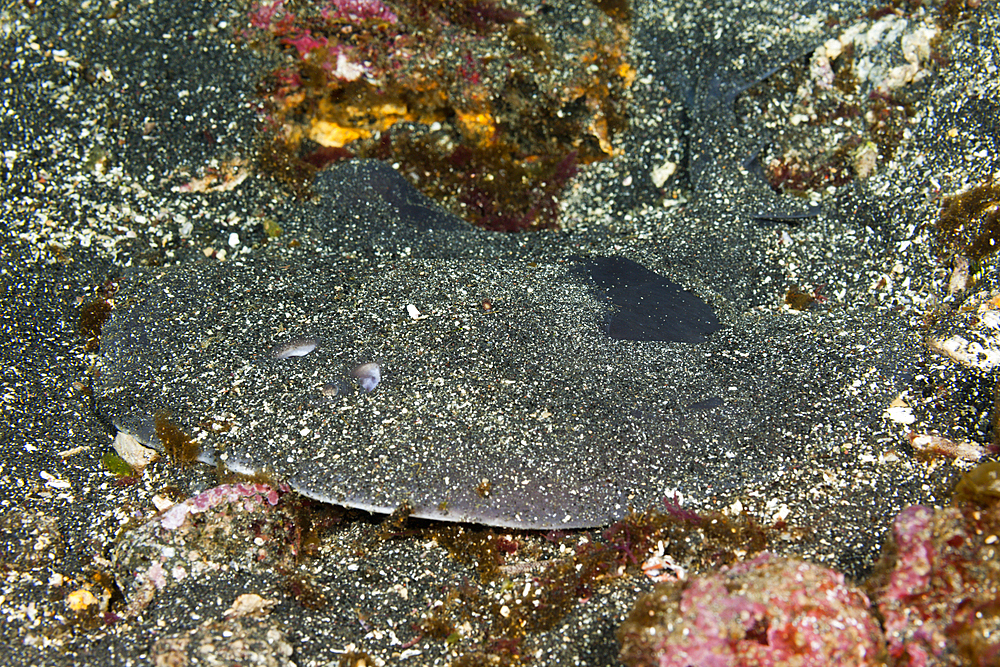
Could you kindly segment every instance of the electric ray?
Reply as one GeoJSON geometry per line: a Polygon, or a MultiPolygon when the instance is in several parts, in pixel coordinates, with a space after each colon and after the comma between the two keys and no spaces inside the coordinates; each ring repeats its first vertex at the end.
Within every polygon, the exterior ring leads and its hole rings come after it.
{"type": "Polygon", "coordinates": [[[538,245],[471,229],[421,196],[384,164],[357,161],[324,173],[316,186],[321,197],[300,224],[317,242],[293,256],[266,248],[244,260],[126,274],[101,340],[103,364],[96,388],[98,410],[120,429],[155,447],[173,425],[199,445],[202,459],[244,474],[262,473],[316,499],[383,513],[409,502],[415,516],[525,528],[565,528],[598,525],[679,492],[688,496],[743,488],[815,453],[817,424],[856,425],[873,419],[872,404],[889,396],[912,362],[912,348],[890,320],[820,313],[807,317],[776,317],[727,306],[725,285],[706,287],[691,270],[679,285],[634,259],[611,256],[574,256],[535,237],[538,245]],[[483,257],[455,256],[454,236],[472,234],[483,257]],[[354,369],[376,363],[377,383],[358,390],[354,369]],[[790,329],[800,333],[801,346],[772,348],[766,340],[787,340],[790,329]],[[826,377],[857,378],[869,388],[863,398],[850,383],[827,383],[826,377]],[[375,253],[367,263],[339,249],[349,245],[375,253]]]}

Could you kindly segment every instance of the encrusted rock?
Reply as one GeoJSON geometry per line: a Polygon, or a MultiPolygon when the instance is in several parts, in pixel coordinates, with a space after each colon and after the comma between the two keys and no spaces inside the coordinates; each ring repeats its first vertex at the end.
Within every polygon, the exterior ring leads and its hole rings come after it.
{"type": "Polygon", "coordinates": [[[293,648],[286,640],[284,634],[274,622],[258,622],[237,620],[229,622],[209,620],[189,631],[165,636],[155,642],[150,651],[150,657],[153,664],[175,667],[185,667],[189,665],[201,665],[211,667],[236,666],[283,667],[290,664],[293,648]]]}
{"type": "Polygon", "coordinates": [[[889,652],[896,666],[965,665],[995,664],[1000,655],[1000,550],[1000,494],[994,480],[1000,464],[993,462],[980,465],[968,474],[959,486],[954,507],[937,510],[923,506],[913,506],[900,513],[893,524],[890,542],[877,568],[883,576],[876,595],[877,606],[883,617],[889,652]]]}
{"type": "Polygon", "coordinates": [[[279,504],[279,491],[265,484],[241,484],[220,485],[173,506],[124,536],[114,552],[115,576],[129,603],[124,615],[133,616],[149,604],[156,592],[185,579],[205,576],[230,568],[232,563],[251,564],[259,560],[280,557],[280,551],[286,551],[288,528],[294,521],[285,503],[279,504]],[[262,535],[269,538],[259,545],[253,539],[262,535]]]}
{"type": "Polygon", "coordinates": [[[857,665],[881,665],[885,649],[878,623],[869,611],[869,600],[862,591],[846,583],[842,574],[813,564],[763,553],[754,559],[710,575],[694,578],[687,582],[663,584],[641,598],[616,634],[622,645],[621,660],[631,667],[654,665],[661,667],[763,665],[857,665]]]}

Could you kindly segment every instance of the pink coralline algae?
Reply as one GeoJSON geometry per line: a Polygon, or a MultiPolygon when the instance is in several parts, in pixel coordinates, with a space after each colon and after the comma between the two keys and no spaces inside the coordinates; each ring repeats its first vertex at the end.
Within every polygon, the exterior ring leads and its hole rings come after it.
{"type": "Polygon", "coordinates": [[[269,29],[275,16],[282,8],[283,0],[277,0],[273,3],[269,4],[265,3],[255,4],[249,14],[249,19],[254,27],[260,29],[269,29]]]}
{"type": "MultiPolygon", "coordinates": [[[[284,0],[277,0],[272,3],[254,4],[248,16],[253,29],[269,32],[279,37],[278,42],[283,45],[294,47],[299,59],[303,62],[314,56],[321,67],[336,77],[348,81],[356,80],[365,70],[361,65],[348,60],[361,56],[352,49],[345,49],[331,42],[325,34],[314,35],[313,30],[300,24],[308,24],[284,7],[284,0]],[[339,61],[340,65],[335,70],[333,64],[339,61]]],[[[398,20],[397,15],[379,0],[333,0],[321,8],[319,13],[325,21],[335,24],[346,22],[372,22],[380,24],[395,24],[398,20]]],[[[250,33],[245,33],[243,37],[249,37],[250,33]]]]}
{"type": "MultiPolygon", "coordinates": [[[[964,497],[958,493],[954,507],[938,510],[921,506],[907,508],[896,517],[891,534],[891,540],[876,569],[880,572],[876,603],[883,617],[889,652],[896,666],[924,667],[951,665],[1000,665],[1000,499],[986,492],[964,497]]],[[[989,462],[968,475],[974,482],[977,471],[998,464],[989,462]]]]}
{"type": "Polygon", "coordinates": [[[306,30],[292,38],[284,38],[280,40],[282,44],[290,45],[295,47],[298,53],[300,58],[304,58],[311,50],[327,48],[328,42],[326,37],[321,36],[318,38],[313,37],[310,30],[306,30]]]}
{"type": "Polygon", "coordinates": [[[160,517],[160,525],[164,528],[171,530],[180,527],[189,514],[197,514],[226,503],[238,502],[242,501],[244,508],[247,512],[252,512],[264,501],[273,506],[277,504],[279,497],[278,490],[267,485],[258,483],[254,484],[239,483],[222,485],[208,490],[170,508],[160,517]]]}
{"type": "Polygon", "coordinates": [[[388,7],[378,0],[334,0],[321,11],[321,15],[328,19],[333,15],[356,21],[372,19],[392,24],[396,23],[398,18],[388,7]]]}
{"type": "MultiPolygon", "coordinates": [[[[342,19],[352,21],[372,20],[395,24],[399,17],[379,0],[333,0],[321,8],[319,13],[326,20],[342,19]]],[[[253,27],[264,30],[283,30],[291,28],[297,19],[284,6],[284,0],[277,0],[271,4],[266,2],[253,5],[248,16],[253,27]]]]}
{"type": "Polygon", "coordinates": [[[750,561],[686,582],[662,584],[641,598],[617,634],[622,645],[621,660],[631,667],[658,665],[662,667],[730,667],[779,665],[792,667],[881,665],[885,652],[881,631],[863,591],[846,584],[842,574],[813,564],[764,553],[750,561]]]}

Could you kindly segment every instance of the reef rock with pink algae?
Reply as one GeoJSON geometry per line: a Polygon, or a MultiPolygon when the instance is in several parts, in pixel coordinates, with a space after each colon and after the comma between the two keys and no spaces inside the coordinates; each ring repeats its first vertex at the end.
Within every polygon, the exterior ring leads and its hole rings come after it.
{"type": "Polygon", "coordinates": [[[296,548],[295,508],[291,507],[283,488],[276,489],[264,483],[222,484],[174,505],[135,529],[124,533],[114,552],[115,577],[129,604],[124,615],[133,616],[147,606],[157,592],[185,580],[209,577],[234,566],[246,566],[261,561],[275,562],[296,548]]]}
{"type": "Polygon", "coordinates": [[[902,511],[894,521],[890,540],[876,569],[883,572],[884,579],[874,596],[879,610],[883,616],[889,652],[896,666],[1000,665],[1000,513],[1000,463],[990,462],[979,466],[965,476],[958,486],[953,507],[937,510],[923,506],[913,506],[902,511]]]}
{"type": "Polygon", "coordinates": [[[843,575],[824,567],[763,553],[754,559],[716,573],[684,582],[661,584],[640,599],[616,634],[622,647],[620,658],[628,666],[699,667],[785,666],[796,667],[837,665],[841,667],[884,664],[884,643],[878,623],[871,614],[869,599],[858,589],[845,583],[843,575]]]}

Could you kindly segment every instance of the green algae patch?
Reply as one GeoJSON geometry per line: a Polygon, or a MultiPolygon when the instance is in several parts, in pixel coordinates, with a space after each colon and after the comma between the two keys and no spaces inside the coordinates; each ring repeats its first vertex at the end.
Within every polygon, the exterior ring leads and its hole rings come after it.
{"type": "Polygon", "coordinates": [[[128,477],[134,475],[134,470],[130,465],[114,452],[106,452],[101,458],[101,463],[104,468],[113,474],[119,477],[128,477]]]}

